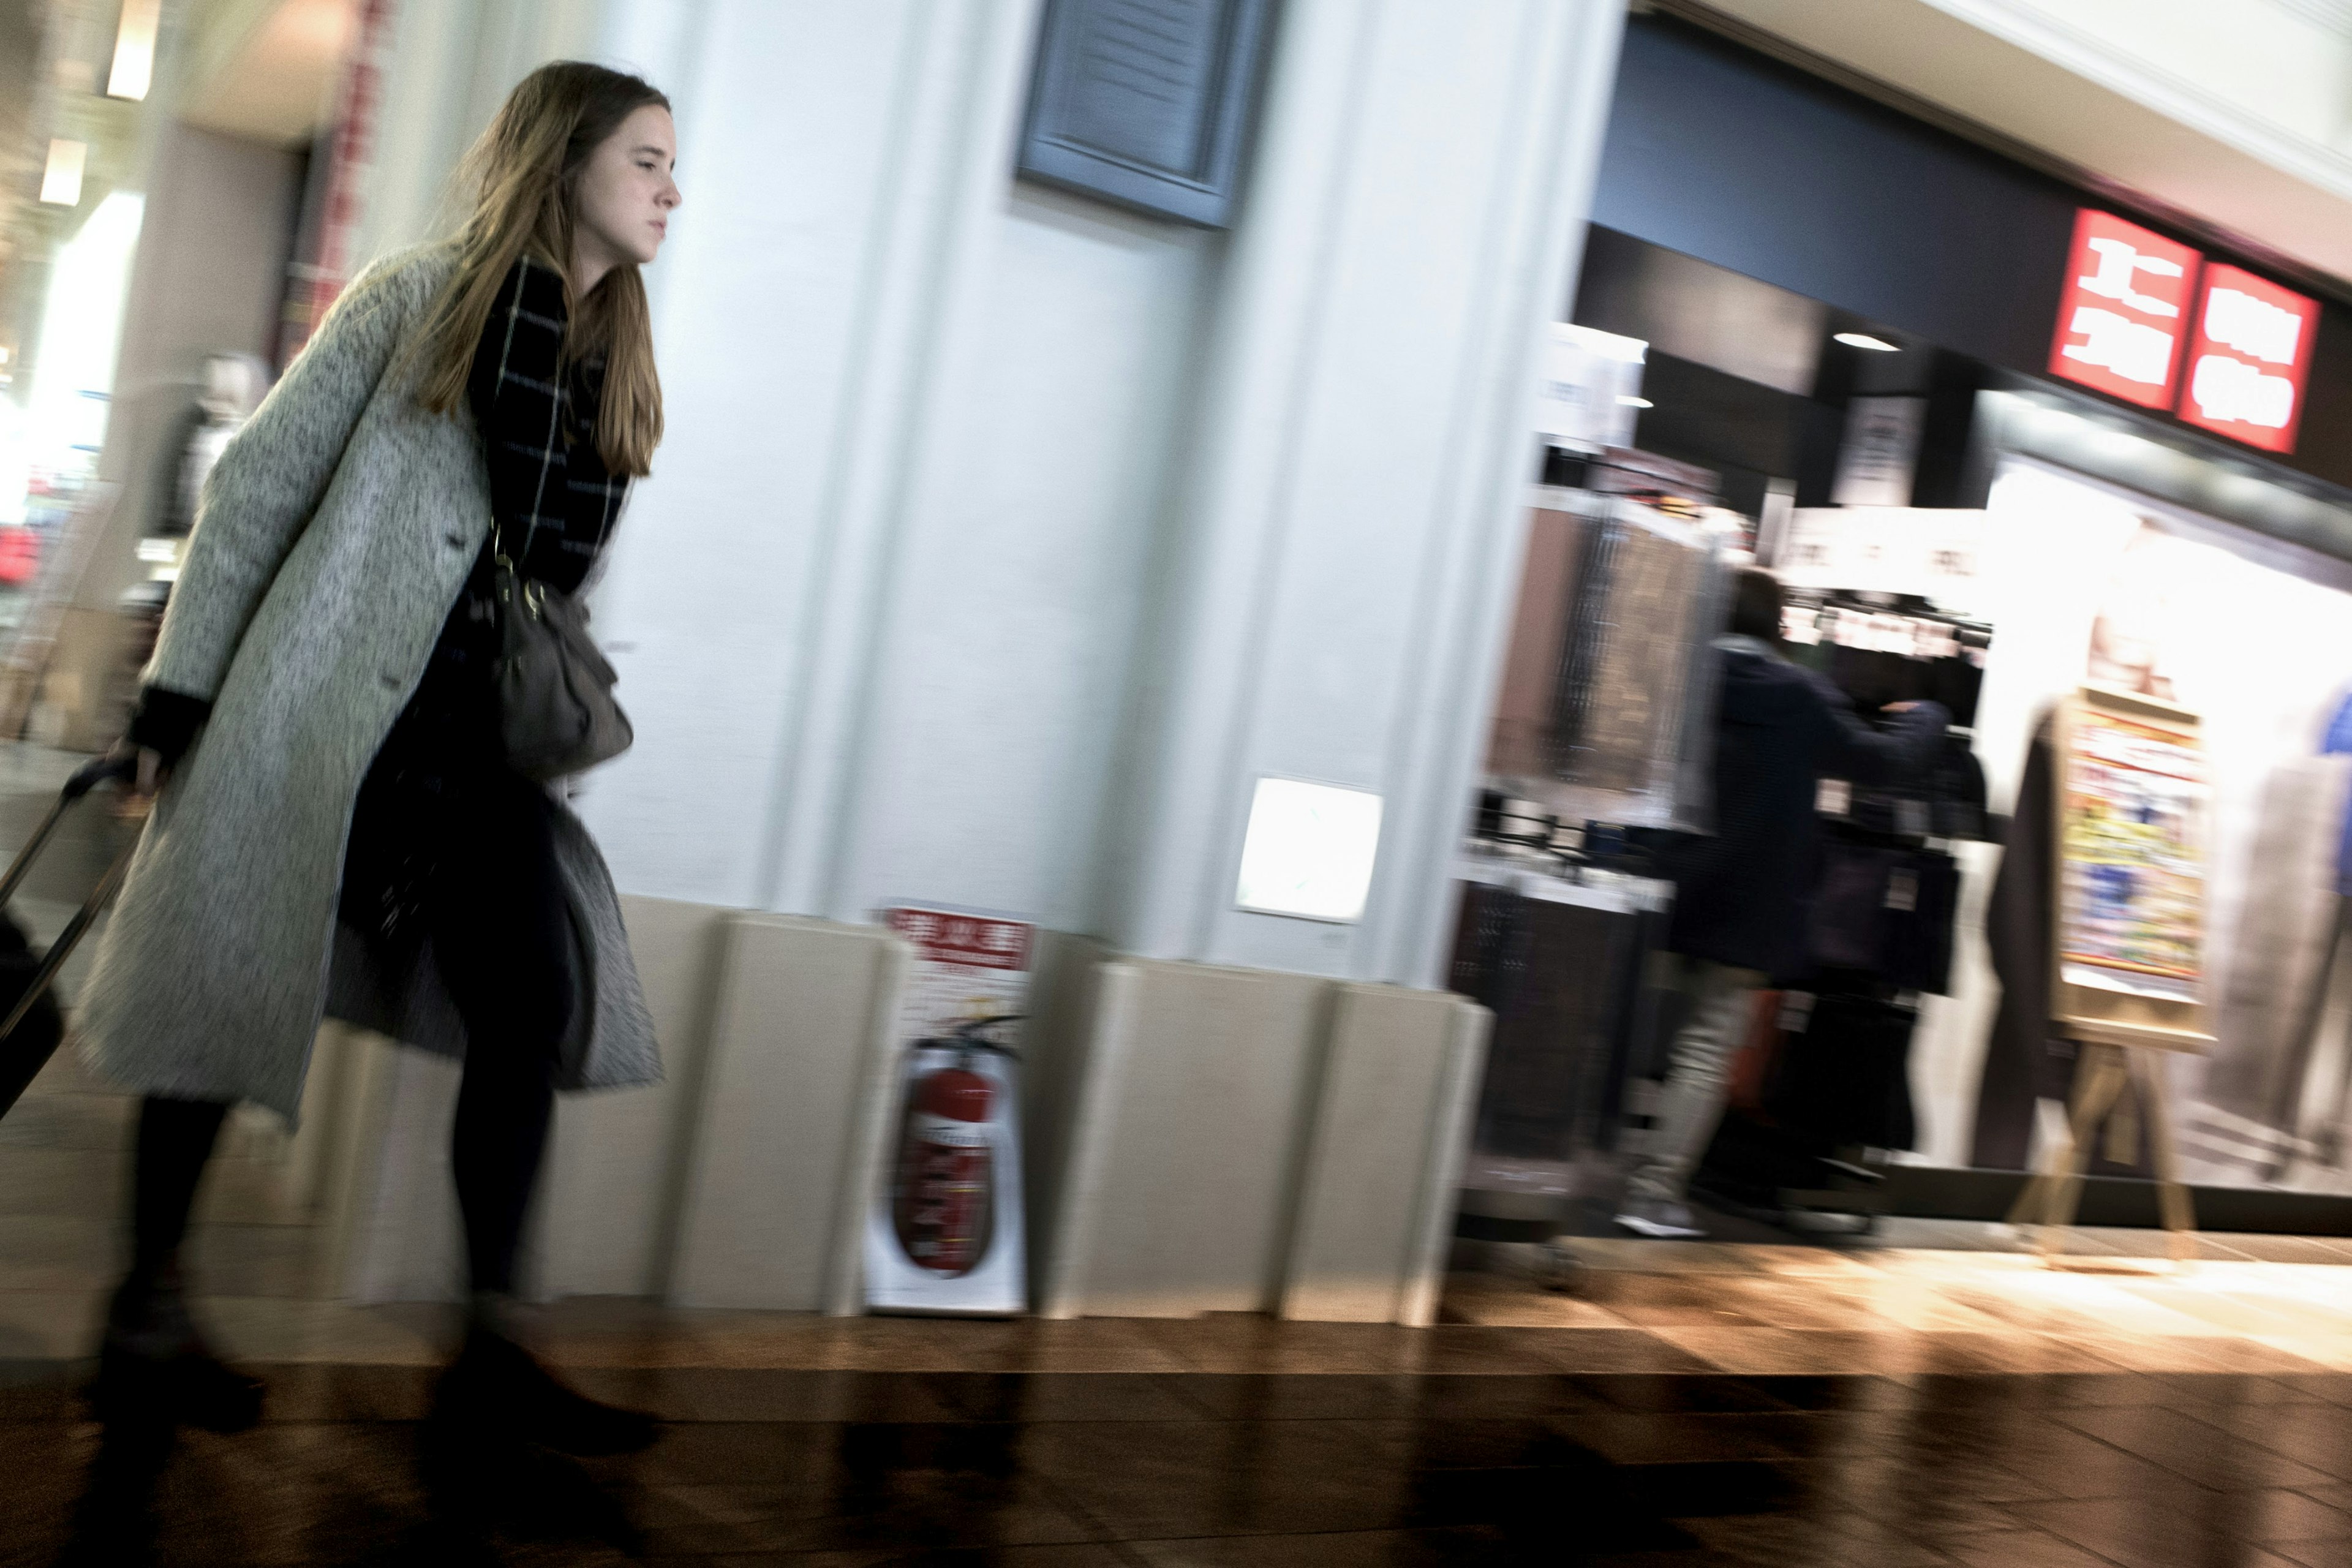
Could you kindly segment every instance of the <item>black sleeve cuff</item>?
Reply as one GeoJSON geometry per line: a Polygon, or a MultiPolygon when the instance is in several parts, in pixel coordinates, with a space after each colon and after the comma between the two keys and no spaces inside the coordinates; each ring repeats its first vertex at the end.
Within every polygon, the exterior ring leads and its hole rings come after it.
{"type": "Polygon", "coordinates": [[[126,736],[132,745],[155,751],[166,767],[175,765],[188,750],[199,730],[209,718],[213,704],[207,700],[152,684],[144,689],[126,736]]]}

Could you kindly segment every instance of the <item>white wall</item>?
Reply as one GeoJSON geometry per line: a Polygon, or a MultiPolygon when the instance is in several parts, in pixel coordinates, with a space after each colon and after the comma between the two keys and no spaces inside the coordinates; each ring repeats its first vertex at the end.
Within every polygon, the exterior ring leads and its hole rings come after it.
{"type": "Polygon", "coordinates": [[[918,435],[919,473],[883,644],[885,655],[831,913],[847,919],[904,894],[1026,912],[1055,930],[1097,930],[1095,860],[1109,825],[1105,820],[1139,624],[1154,585],[1148,573],[1194,353],[1201,290],[1214,280],[1222,237],[1025,186],[1006,186],[994,225],[971,375],[951,389],[940,424],[918,435]]]}
{"type": "Polygon", "coordinates": [[[1112,942],[1128,952],[1425,984],[1437,977],[1452,879],[1520,557],[1523,489],[1533,464],[1533,352],[1556,300],[1568,299],[1612,79],[1622,9],[1608,0],[1518,0],[1445,8],[1299,0],[1286,7],[1248,208],[1235,234],[1160,598],[1164,604],[1139,694],[1133,767],[1118,811],[1133,826],[1108,871],[1112,942]],[[1370,904],[1360,924],[1331,925],[1241,911],[1232,902],[1247,810],[1257,778],[1274,773],[1376,792],[1385,806],[1370,904]]]}
{"type": "Polygon", "coordinates": [[[583,804],[625,889],[744,907],[761,902],[760,858],[787,756],[787,738],[828,613],[825,573],[844,471],[858,437],[858,382],[882,371],[872,325],[891,249],[920,241],[891,228],[903,205],[893,132],[907,112],[913,25],[905,3],[862,5],[714,4],[693,61],[669,91],[679,108],[681,210],[653,276],[668,437],[625,518],[597,611],[639,734],[635,752],[592,780],[583,804]]]}
{"type": "Polygon", "coordinates": [[[1022,6],[936,3],[920,5],[712,5],[698,47],[681,48],[676,28],[635,46],[677,60],[684,209],[656,274],[658,331],[671,433],[626,521],[597,608],[640,731],[636,752],[593,781],[583,805],[630,891],[859,920],[884,900],[912,897],[1006,908],[1067,930],[1094,925],[1092,867],[1202,297],[1223,244],[1216,236],[1015,184],[1009,169],[1032,33],[1022,6]]]}
{"type": "Polygon", "coordinates": [[[1014,184],[1009,169],[1031,53],[1032,16],[1021,5],[746,5],[713,0],[695,65],[678,78],[687,206],[659,274],[658,327],[674,432],[627,521],[599,611],[641,730],[638,750],[591,783],[585,807],[630,891],[855,919],[889,897],[986,904],[1114,938],[1127,951],[1381,978],[1425,979],[1513,565],[1531,343],[1564,283],[1605,109],[1619,15],[1605,0],[1516,0],[1464,12],[1332,3],[1288,7],[1245,216],[1232,241],[1014,184]],[[1393,814],[1372,918],[1350,931],[1227,910],[1250,781],[1276,771],[1379,789],[1393,814]]]}

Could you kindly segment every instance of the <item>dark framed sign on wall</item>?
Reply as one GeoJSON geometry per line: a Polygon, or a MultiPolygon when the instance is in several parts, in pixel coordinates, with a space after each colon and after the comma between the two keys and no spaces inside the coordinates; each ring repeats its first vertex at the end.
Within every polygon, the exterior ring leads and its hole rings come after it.
{"type": "Polygon", "coordinates": [[[1020,176],[1092,195],[1129,207],[1207,227],[1229,226],[1255,115],[1264,59],[1271,42],[1275,0],[1048,0],[1044,13],[1018,164],[1020,176]]]}

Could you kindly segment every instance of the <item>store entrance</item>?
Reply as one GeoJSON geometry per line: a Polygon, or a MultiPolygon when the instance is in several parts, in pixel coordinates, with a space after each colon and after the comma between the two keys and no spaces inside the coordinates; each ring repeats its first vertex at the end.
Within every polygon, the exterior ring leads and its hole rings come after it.
{"type": "Polygon", "coordinates": [[[2154,1226],[2158,1133],[2168,1125],[2208,1226],[2308,1233],[2351,1229],[2352,967],[2343,932],[2351,807],[2352,570],[2341,552],[2282,539],[2286,517],[2315,542],[2346,507],[2217,451],[2208,439],[1855,318],[1619,236],[1596,231],[1579,309],[1599,353],[1644,361],[1605,390],[1629,415],[1615,432],[1553,435],[1541,485],[1530,489],[1526,552],[1473,829],[1460,856],[1451,984],[1495,1010],[1496,1027],[1461,1203],[1463,1235],[1521,1238],[1616,1232],[1629,1180],[1655,1152],[1662,1090],[1696,997],[1675,933],[1681,866],[1714,836],[1727,587],[1751,561],[1772,568],[1787,597],[1772,658],[1816,677],[1875,731],[1896,730],[1905,703],[1934,701],[1946,714],[1933,758],[1894,787],[1821,774],[1794,960],[1750,988],[1724,1069],[1724,1114],[1689,1177],[1705,1234],[1758,1239],[1873,1234],[1889,1216],[1996,1226],[2063,1137],[2079,1052],[2052,1017],[2064,809],[2034,761],[2054,710],[2087,685],[2184,706],[2200,717],[2210,773],[2191,917],[2166,914],[2122,860],[2096,872],[2116,927],[2088,941],[2103,985],[2122,997],[2171,986],[2201,999],[2211,1044],[2168,1057],[2157,1081],[2126,1089],[2084,1154],[2086,1219],[2154,1226]],[[1727,349],[1705,330],[1728,295],[1779,332],[1727,349]]]}
{"type": "MultiPolygon", "coordinates": [[[[1623,1201],[1667,1138],[1698,1139],[1670,1197],[1713,1210],[1696,1229],[1778,1224],[1812,1234],[1867,1231],[1884,1204],[1880,1152],[1917,1143],[1907,1059],[1923,995],[1948,990],[1963,872],[1951,846],[1989,835],[1984,778],[1969,747],[1991,628],[1940,608],[1925,595],[1795,587],[1787,593],[1770,657],[1790,679],[1868,726],[1929,701],[1943,716],[1901,777],[1805,780],[1808,846],[1790,864],[1805,885],[1759,889],[1765,901],[1810,910],[1810,924],[1727,998],[1709,998],[1705,961],[1743,957],[1677,931],[1676,897],[1724,839],[1717,813],[1759,810],[1749,781],[1717,771],[1733,580],[1752,566],[1756,520],[1719,505],[1706,469],[1614,448],[1582,459],[1555,458],[1549,478],[1577,480],[1532,493],[1527,560],[1474,836],[1464,851],[1451,984],[1496,1014],[1463,1199],[1465,1233],[1502,1238],[1639,1226],[1623,1201]],[[1689,1050],[1695,1009],[1727,1010],[1718,1068],[1728,1076],[1720,1124],[1676,1131],[1675,1062],[1689,1050]]],[[[1810,709],[1790,711],[1788,725],[1816,721],[1810,709]]]]}

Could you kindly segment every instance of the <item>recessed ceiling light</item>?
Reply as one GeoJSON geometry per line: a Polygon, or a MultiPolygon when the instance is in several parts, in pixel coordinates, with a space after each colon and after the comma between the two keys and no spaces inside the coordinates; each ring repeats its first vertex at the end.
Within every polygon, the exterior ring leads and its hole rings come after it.
{"type": "Polygon", "coordinates": [[[1901,352],[1897,345],[1868,334],[1858,332],[1841,332],[1834,334],[1833,341],[1853,348],[1875,352],[1895,353],[1901,352]]]}
{"type": "Polygon", "coordinates": [[[1654,407],[1654,404],[1650,400],[1638,396],[1620,395],[1616,401],[1621,405],[1639,409],[1647,409],[1654,407]]]}

